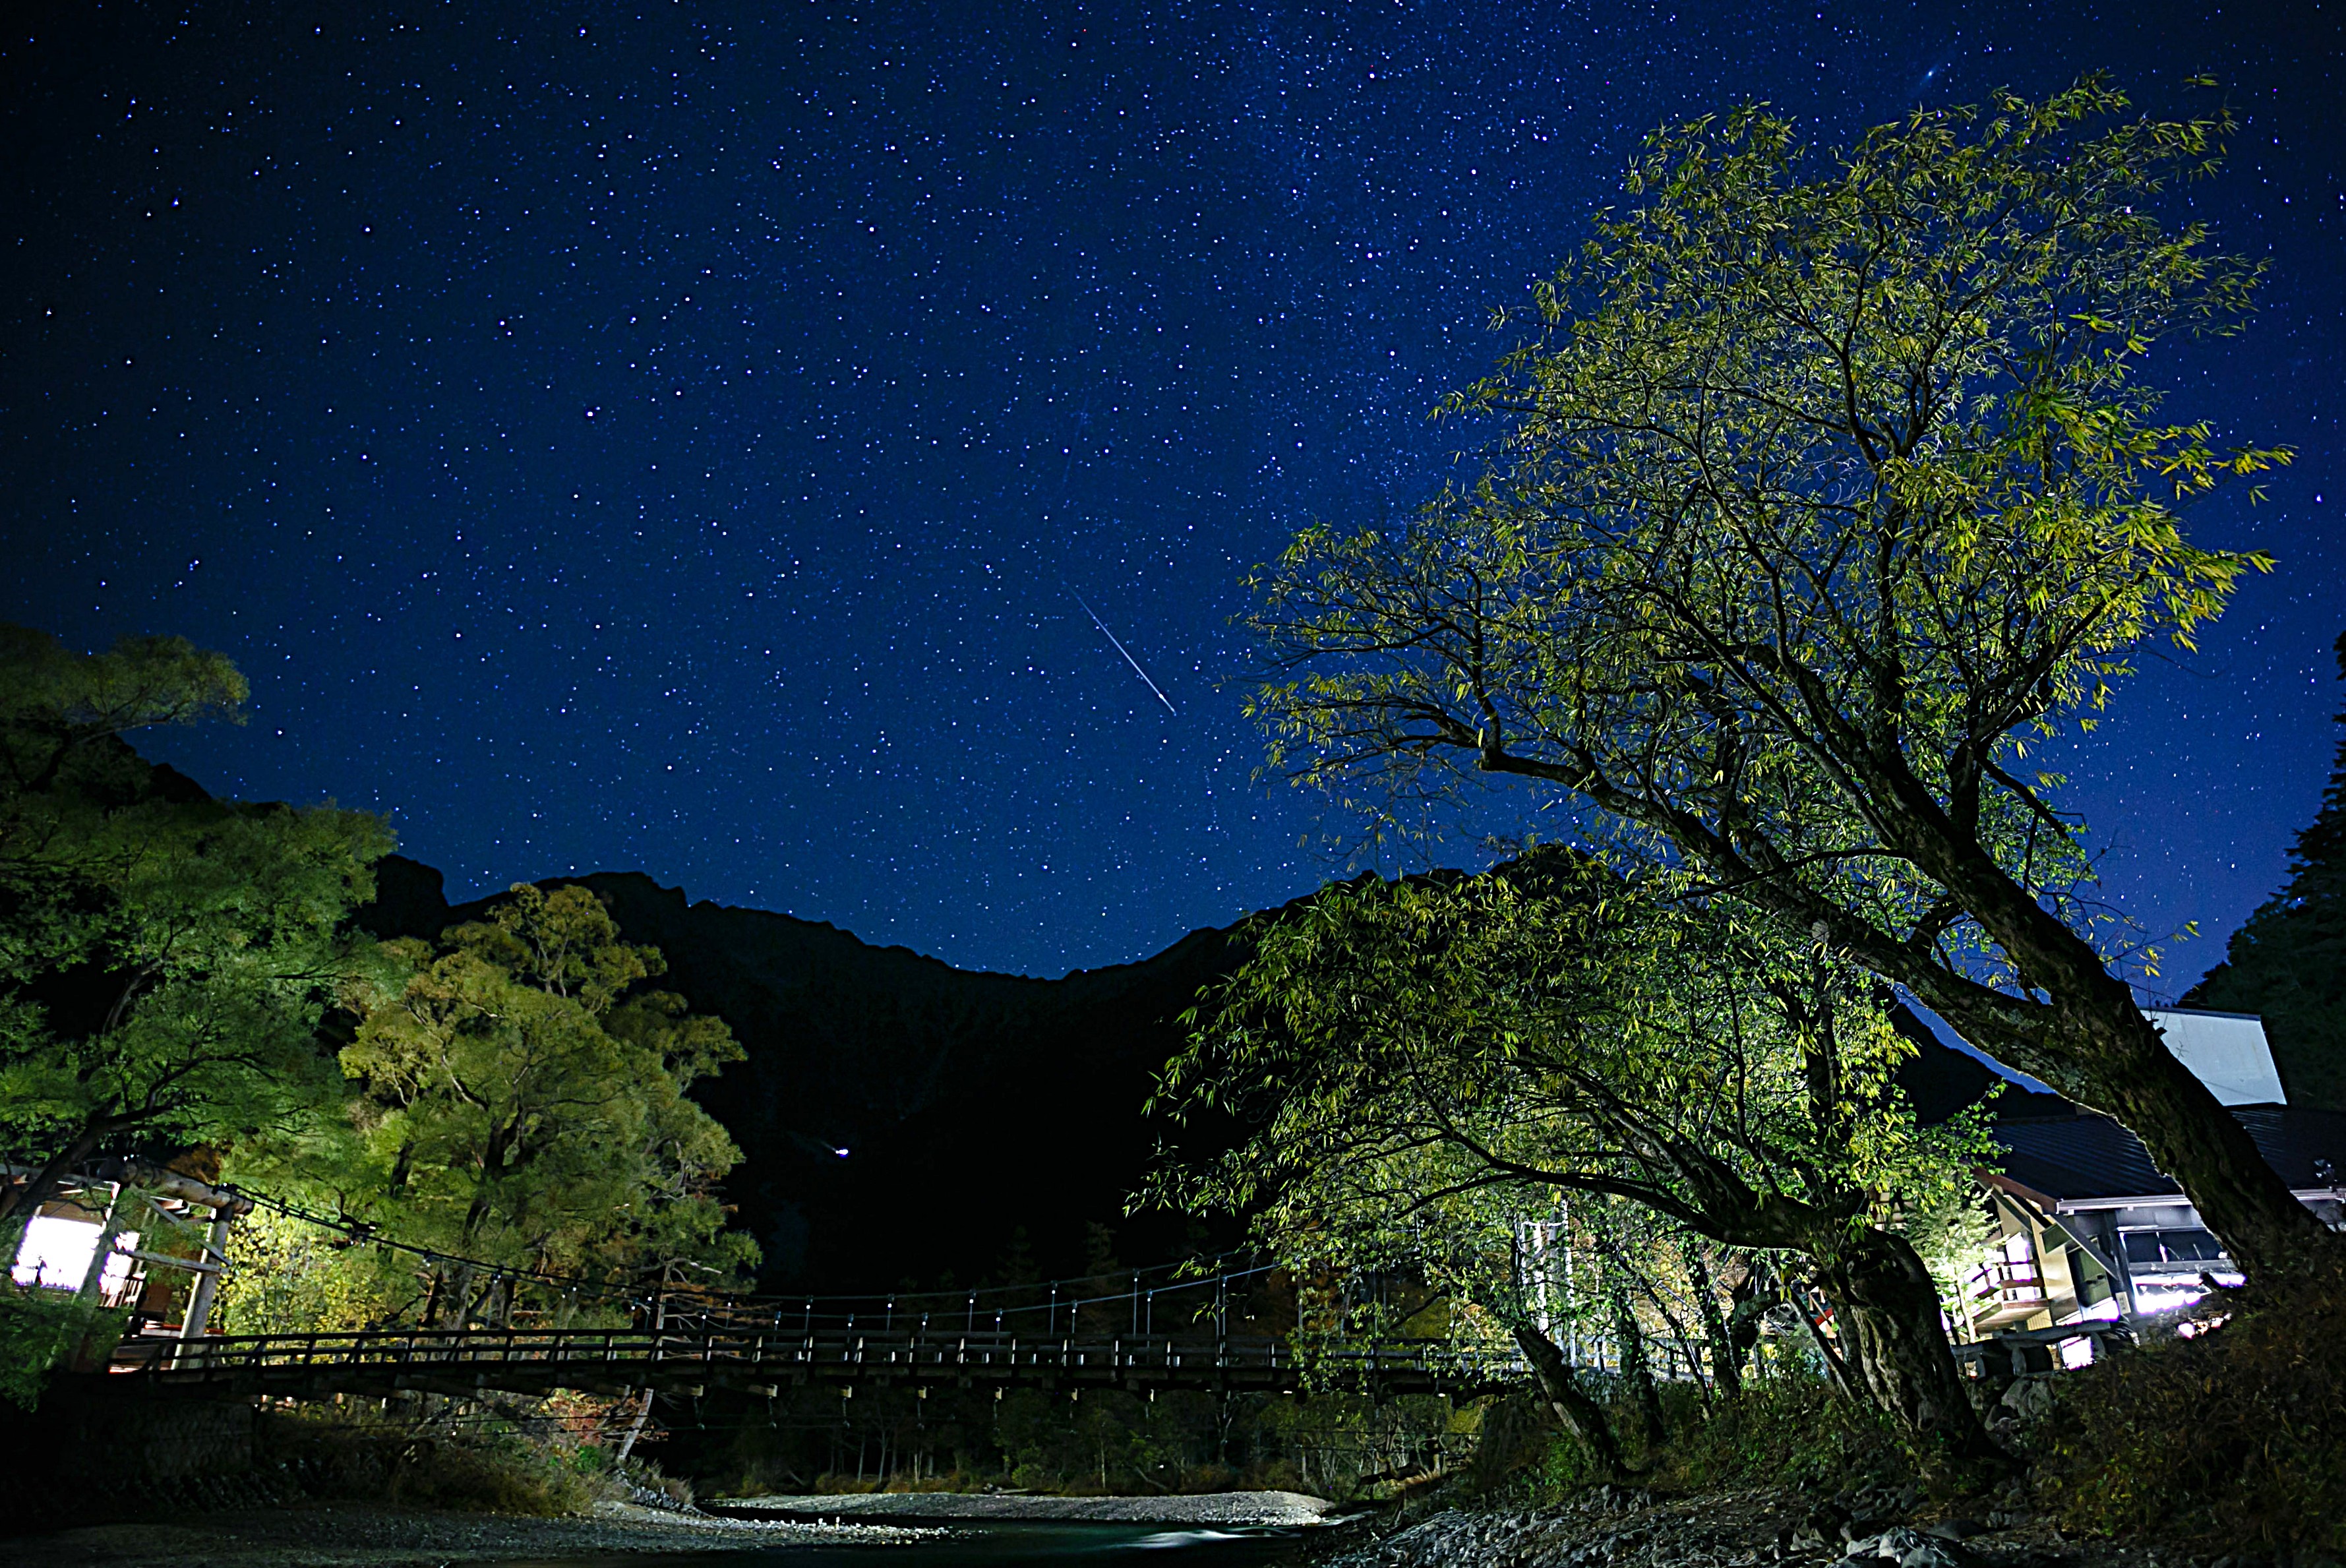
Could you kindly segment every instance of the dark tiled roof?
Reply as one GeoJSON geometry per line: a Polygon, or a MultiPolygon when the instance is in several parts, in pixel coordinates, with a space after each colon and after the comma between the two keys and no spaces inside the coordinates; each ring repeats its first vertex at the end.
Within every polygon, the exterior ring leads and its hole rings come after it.
{"type": "Polygon", "coordinates": [[[1952,1045],[1912,1011],[1900,1003],[1890,1010],[1892,1025],[1916,1047],[1916,1054],[1899,1064],[1892,1077],[1919,1120],[1927,1125],[1940,1125],[1980,1101],[1993,1086],[2003,1085],[1991,1111],[2000,1120],[2065,1116],[2075,1114],[2075,1107],[2056,1095],[2028,1090],[2007,1080],[1979,1058],[1952,1045]]]}
{"type": "MultiPolygon", "coordinates": [[[[2080,1115],[2072,1117],[2005,1121],[1995,1124],[1992,1134],[2004,1150],[2004,1174],[2034,1191],[2058,1200],[2179,1195],[2180,1186],[2158,1170],[2139,1140],[2106,1116],[2080,1115]]],[[[2316,1159],[2327,1159],[2336,1170],[2346,1174],[2346,1114],[2269,1105],[2232,1107],[2232,1115],[2247,1127],[2263,1155],[2293,1189],[2327,1186],[2312,1169],[2316,1159]]]]}

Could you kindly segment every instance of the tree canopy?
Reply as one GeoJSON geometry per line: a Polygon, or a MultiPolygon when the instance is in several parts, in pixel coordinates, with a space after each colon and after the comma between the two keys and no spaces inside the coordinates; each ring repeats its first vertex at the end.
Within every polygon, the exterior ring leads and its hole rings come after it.
{"type": "Polygon", "coordinates": [[[1271,765],[1366,809],[1382,830],[1403,829],[1474,775],[1526,780],[1578,805],[1586,829],[1793,924],[1919,996],[1977,1044],[2135,1129],[2251,1271],[2301,1256],[2322,1234],[2210,1094],[2170,1056],[2133,1002],[2125,965],[2148,957],[2097,917],[2082,831],[2029,749],[2065,726],[2091,725],[2145,638],[2188,639],[2261,558],[2193,545],[2179,521],[2192,497],[2287,459],[2282,450],[2222,446],[2207,423],[2167,423],[2141,365],[2161,338],[2237,328],[2259,270],[2158,215],[2174,183],[2213,169],[2230,119],[2127,119],[2124,96],[2093,77],[2045,100],[1919,112],[1829,154],[1804,148],[1791,121],[1758,106],[1658,131],[1627,173],[1627,206],[1597,215],[1593,239],[1535,295],[1527,339],[1447,409],[1504,421],[1478,473],[1393,528],[1309,527],[1258,581],[1254,621],[1279,665],[1252,704],[1272,737],[1271,765]]]}
{"type": "Polygon", "coordinates": [[[1973,1456],[1988,1449],[1956,1381],[1930,1278],[1899,1225],[1938,1221],[1961,1202],[1984,1145],[1974,1124],[1918,1127],[1888,1077],[1912,1047],[1887,1021],[1872,980],[1819,943],[1788,942],[1769,920],[1658,898],[1586,857],[1553,848],[1480,878],[1343,883],[1257,924],[1244,965],[1201,1006],[1191,1048],[1168,1069],[1160,1101],[1178,1115],[1223,1110],[1255,1131],[1217,1161],[1168,1174],[1163,1196],[1251,1213],[1264,1240],[1301,1268],[1408,1268],[1489,1313],[1538,1361],[1544,1350],[1525,1330],[1515,1226],[1551,1209],[1558,1192],[1626,1199],[1719,1245],[1798,1254],[1839,1308],[1863,1384],[1899,1420],[1973,1456]]]}
{"type": "Polygon", "coordinates": [[[715,1187],[740,1156],[723,1128],[685,1094],[689,1085],[742,1054],[721,1020],[690,1014],[680,998],[643,986],[665,968],[657,950],[627,944],[590,890],[517,885],[480,921],[452,928],[435,943],[409,941],[385,944],[397,969],[349,999],[359,1023],[340,1060],[354,1093],[296,1139],[256,1144],[237,1166],[277,1191],[302,1193],[431,1256],[358,1250],[328,1259],[295,1234],[277,1234],[269,1243],[301,1259],[283,1281],[259,1278],[229,1302],[240,1319],[263,1320],[289,1311],[360,1322],[413,1320],[448,1325],[510,1321],[515,1308],[592,1308],[601,1289],[662,1283],[730,1288],[757,1255],[749,1238],[730,1232],[715,1187]]]}
{"type": "Polygon", "coordinates": [[[730,1231],[716,1187],[740,1151],[686,1091],[741,1054],[724,1024],[648,984],[665,967],[657,950],[624,943],[609,914],[587,890],[517,887],[482,919],[426,942],[376,943],[348,920],[373,893],[372,866],[393,844],[386,825],[369,813],[215,800],[180,775],[140,759],[124,738],[146,728],[240,717],[247,687],[230,660],[174,637],[128,638],[103,655],[76,655],[41,632],[0,627],[0,1143],[36,1172],[5,1191],[7,1236],[94,1156],[208,1146],[266,1197],[320,1207],[411,1249],[382,1252],[264,1207],[241,1228],[247,1268],[229,1277],[224,1308],[247,1327],[315,1328],[417,1318],[442,1323],[508,1320],[527,1288],[534,1307],[593,1305],[599,1288],[654,1282],[732,1287],[757,1252],[730,1231]]]}
{"type": "Polygon", "coordinates": [[[332,1063],[315,1046],[320,1020],[342,987],[363,970],[372,945],[343,930],[344,916],[372,893],[371,866],[393,842],[380,819],[357,811],[215,801],[172,772],[144,762],[120,738],[140,728],[237,716],[245,684],[227,659],[175,638],[128,638],[104,655],[75,656],[42,633],[0,628],[0,1141],[38,1166],[37,1175],[8,1195],[8,1236],[92,1153],[160,1143],[231,1140],[287,1121],[332,1092],[332,1063]]]}

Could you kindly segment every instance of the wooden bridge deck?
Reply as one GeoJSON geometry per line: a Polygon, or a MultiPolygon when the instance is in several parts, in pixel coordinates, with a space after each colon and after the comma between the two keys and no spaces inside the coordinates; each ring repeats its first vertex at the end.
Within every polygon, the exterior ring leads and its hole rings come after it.
{"type": "Polygon", "coordinates": [[[126,1342],[108,1369],[126,1385],[164,1392],[317,1398],[337,1393],[381,1395],[406,1389],[464,1395],[484,1390],[539,1395],[559,1388],[613,1394],[648,1387],[682,1392],[726,1389],[766,1397],[806,1386],[955,1388],[1002,1387],[1292,1392],[1309,1384],[1386,1394],[1481,1392],[1526,1375],[1515,1357],[1464,1355],[1448,1342],[1406,1340],[1301,1358],[1284,1339],[1136,1336],[1041,1339],[1007,1333],[820,1329],[811,1330],[668,1329],[435,1330],[242,1336],[126,1342]]]}

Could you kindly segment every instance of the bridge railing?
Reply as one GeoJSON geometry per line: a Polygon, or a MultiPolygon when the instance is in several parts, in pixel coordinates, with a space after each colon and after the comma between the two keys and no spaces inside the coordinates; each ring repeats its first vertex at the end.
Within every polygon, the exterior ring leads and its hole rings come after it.
{"type": "Polygon", "coordinates": [[[112,1370],[201,1379],[252,1371],[356,1369],[444,1372],[542,1363],[546,1369],[620,1369],[669,1363],[831,1376],[868,1373],[896,1378],[1046,1372],[1148,1379],[1208,1372],[1321,1372],[1334,1380],[1402,1372],[1469,1380],[1508,1377],[1520,1369],[1513,1356],[1465,1352],[1445,1340],[1408,1340],[1317,1349],[1300,1357],[1286,1339],[1171,1336],[1046,1337],[1011,1333],[819,1329],[810,1334],[763,1330],[526,1329],[471,1329],[214,1336],[186,1341],[131,1341],[117,1349],[112,1370]]]}

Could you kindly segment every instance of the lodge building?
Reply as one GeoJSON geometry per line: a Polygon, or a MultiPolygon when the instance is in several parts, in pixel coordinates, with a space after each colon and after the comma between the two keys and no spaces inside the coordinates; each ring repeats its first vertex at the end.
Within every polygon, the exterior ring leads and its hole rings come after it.
{"type": "MultiPolygon", "coordinates": [[[[1992,1233],[1986,1252],[1962,1280],[1949,1313],[1958,1339],[1975,1341],[2024,1330],[2040,1339],[2063,1327],[2106,1321],[2132,1326],[2189,1304],[2216,1284],[2238,1284],[2242,1277],[2172,1179],[2160,1172],[2139,1140],[2108,1117],[2083,1111],[2049,1093],[2006,1090],[2006,1107],[1991,1130],[2002,1154],[1996,1167],[1980,1173],[1992,1233]]],[[[2259,1019],[2251,1015],[2164,1008],[2149,1012],[2173,1054],[2228,1106],[2300,1201],[2332,1227],[2346,1227],[2346,1115],[2289,1105],[2259,1019]]],[[[1921,1094],[1949,1109],[1969,1074],[1940,1058],[1921,1094]]],[[[2055,1353],[2072,1365],[2091,1358],[2090,1341],[2082,1336],[2051,1342],[2055,1353]]],[[[1991,1082],[1984,1066],[1976,1076],[1980,1090],[1991,1082]]]]}

